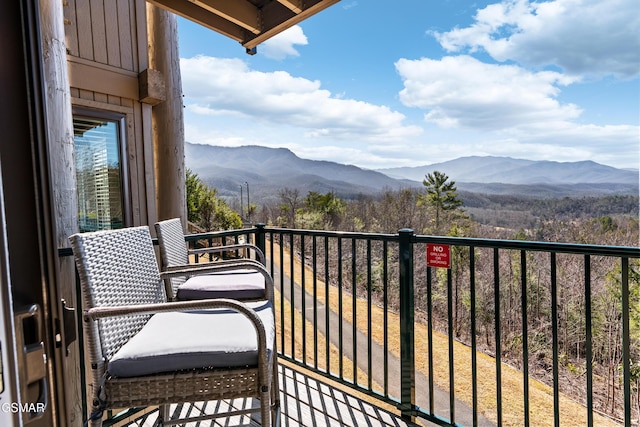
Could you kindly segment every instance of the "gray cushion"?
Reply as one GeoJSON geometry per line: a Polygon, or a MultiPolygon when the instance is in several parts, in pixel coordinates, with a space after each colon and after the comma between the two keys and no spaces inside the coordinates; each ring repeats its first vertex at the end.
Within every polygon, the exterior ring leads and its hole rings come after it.
{"type": "MultiPolygon", "coordinates": [[[[223,368],[245,366],[256,366],[258,362],[257,337],[253,324],[246,316],[229,309],[217,309],[185,312],[160,313],[153,315],[146,325],[115,354],[109,363],[107,371],[113,376],[124,377],[147,375],[158,373],[207,367],[223,368]]],[[[256,311],[263,323],[266,331],[268,352],[270,354],[273,348],[275,325],[272,306],[269,302],[262,301],[247,304],[256,311]]]]}
{"type": "Polygon", "coordinates": [[[261,273],[254,270],[244,269],[232,270],[221,273],[200,275],[191,277],[178,288],[177,295],[177,299],[182,300],[194,300],[214,298],[245,299],[265,299],[265,278],[261,273]]]}

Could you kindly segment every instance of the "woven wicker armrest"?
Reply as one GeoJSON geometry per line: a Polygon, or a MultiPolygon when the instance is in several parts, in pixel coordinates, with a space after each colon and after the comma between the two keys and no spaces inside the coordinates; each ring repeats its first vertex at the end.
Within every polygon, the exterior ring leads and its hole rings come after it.
{"type": "Polygon", "coordinates": [[[194,264],[171,266],[167,267],[164,271],[160,273],[161,278],[163,279],[188,275],[204,274],[229,271],[236,271],[240,268],[254,270],[262,274],[265,280],[265,298],[273,303],[274,289],[273,279],[269,273],[262,264],[254,260],[245,259],[243,260],[238,260],[220,261],[212,263],[194,264]]]}
{"type": "Polygon", "coordinates": [[[266,259],[264,254],[262,250],[258,247],[252,244],[247,243],[243,244],[237,244],[211,247],[195,249],[190,249],[188,254],[202,254],[223,252],[234,251],[244,249],[249,249],[253,250],[256,254],[257,260],[264,264],[266,259]]]}
{"type": "Polygon", "coordinates": [[[184,275],[205,273],[208,271],[215,272],[216,270],[223,271],[235,270],[241,268],[266,271],[264,265],[258,261],[250,259],[231,259],[233,260],[228,260],[190,264],[171,265],[163,268],[163,273],[170,273],[170,277],[174,277],[179,275],[178,273],[184,275]]]}

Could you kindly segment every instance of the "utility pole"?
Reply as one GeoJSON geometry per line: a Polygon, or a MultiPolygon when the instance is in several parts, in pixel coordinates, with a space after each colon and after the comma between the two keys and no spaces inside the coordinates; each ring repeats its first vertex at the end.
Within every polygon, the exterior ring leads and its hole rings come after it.
{"type": "Polygon", "coordinates": [[[240,185],[240,198],[241,204],[240,215],[241,219],[242,219],[244,215],[243,198],[243,185],[240,185]]]}
{"type": "Polygon", "coordinates": [[[251,211],[249,195],[249,186],[248,182],[245,181],[245,184],[247,188],[247,220],[250,224],[251,220],[250,219],[251,211]]]}

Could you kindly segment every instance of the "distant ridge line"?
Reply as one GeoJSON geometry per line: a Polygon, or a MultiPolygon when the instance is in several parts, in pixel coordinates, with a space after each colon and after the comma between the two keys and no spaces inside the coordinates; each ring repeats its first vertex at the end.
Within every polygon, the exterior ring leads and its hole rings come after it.
{"type": "Polygon", "coordinates": [[[459,189],[476,193],[526,195],[543,198],[556,197],[581,197],[591,195],[638,194],[639,172],[615,168],[590,161],[570,162],[537,161],[491,156],[468,156],[446,162],[417,167],[371,170],[329,161],[310,160],[301,158],[288,149],[257,146],[225,147],[187,143],[185,147],[186,166],[197,174],[206,182],[216,188],[223,197],[239,197],[240,185],[250,184],[252,201],[259,202],[278,199],[278,192],[284,188],[297,189],[303,198],[310,190],[321,193],[333,192],[341,198],[355,198],[361,195],[376,195],[386,189],[423,188],[422,181],[426,175],[436,170],[446,173],[457,185],[459,189]]]}

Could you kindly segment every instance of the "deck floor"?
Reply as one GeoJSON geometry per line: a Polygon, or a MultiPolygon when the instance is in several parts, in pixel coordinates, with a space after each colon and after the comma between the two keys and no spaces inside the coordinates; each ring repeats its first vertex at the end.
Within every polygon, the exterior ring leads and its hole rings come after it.
{"type": "MultiPolygon", "coordinates": [[[[333,387],[326,382],[314,378],[285,364],[279,364],[281,395],[281,427],[322,427],[359,426],[376,427],[411,427],[416,425],[402,420],[398,415],[367,402],[349,393],[333,387]]],[[[251,399],[239,399],[229,402],[208,402],[185,405],[174,405],[171,409],[172,413],[180,412],[183,416],[187,414],[195,416],[224,411],[231,405],[236,408],[243,409],[255,404],[251,399]]],[[[247,427],[260,426],[259,419],[254,416],[237,416],[230,418],[222,418],[214,420],[188,423],[189,427],[221,426],[230,427],[247,427]]],[[[153,427],[157,418],[157,413],[153,412],[134,420],[130,420],[122,425],[130,427],[153,427]]]]}

